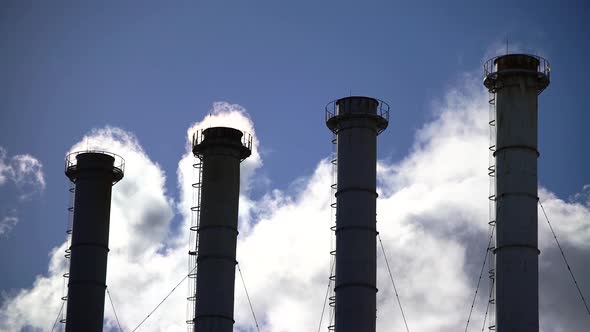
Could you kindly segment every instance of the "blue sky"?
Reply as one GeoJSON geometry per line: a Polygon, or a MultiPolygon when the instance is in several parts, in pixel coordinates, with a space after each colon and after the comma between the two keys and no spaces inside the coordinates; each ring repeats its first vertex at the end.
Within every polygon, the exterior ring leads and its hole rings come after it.
{"type": "MultiPolygon", "coordinates": [[[[7,272],[0,275],[0,288],[7,297],[32,286],[37,276],[46,274],[51,250],[64,242],[68,182],[63,173],[63,155],[93,129],[114,126],[134,134],[146,154],[165,174],[164,190],[168,198],[181,201],[176,174],[178,165],[186,151],[186,130],[210,112],[215,101],[224,101],[244,107],[255,127],[262,164],[248,198],[255,203],[274,189],[297,196],[301,181],[318,172],[318,163],[330,153],[330,132],[325,126],[323,108],[328,101],[347,95],[366,95],[383,99],[391,105],[390,127],[379,137],[379,159],[390,164],[402,163],[417,147],[416,131],[437,120],[447,95],[454,90],[465,91],[465,81],[481,91],[482,61],[504,50],[532,52],[548,58],[552,66],[552,84],[539,98],[540,183],[563,201],[583,192],[583,186],[590,183],[590,158],[587,154],[589,113],[587,109],[588,41],[587,1],[497,1],[493,2],[431,1],[396,2],[380,1],[343,1],[171,2],[143,1],[87,3],[73,1],[39,2],[3,1],[0,7],[0,145],[5,151],[5,163],[15,156],[30,155],[41,163],[45,183],[7,181],[0,185],[0,217],[18,218],[18,222],[0,237],[0,263],[7,272]]],[[[182,215],[176,211],[169,226],[171,231],[182,225],[182,215]]]]}

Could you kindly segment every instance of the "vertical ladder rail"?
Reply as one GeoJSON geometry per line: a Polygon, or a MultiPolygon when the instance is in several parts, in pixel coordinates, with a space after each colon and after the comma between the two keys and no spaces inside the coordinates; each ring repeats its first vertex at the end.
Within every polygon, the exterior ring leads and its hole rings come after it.
{"type": "Polygon", "coordinates": [[[336,244],[335,240],[336,222],[336,212],[337,204],[335,195],[337,190],[337,169],[338,159],[337,148],[338,150],[337,134],[334,133],[331,141],[332,145],[331,169],[331,197],[330,201],[331,213],[331,224],[330,228],[331,234],[331,252],[330,250],[331,260],[330,264],[331,268],[329,280],[332,286],[330,289],[330,295],[328,301],[330,308],[330,317],[328,327],[328,331],[335,331],[334,319],[335,315],[336,294],[333,285],[335,285],[336,275],[336,268],[335,264],[336,258],[336,244]]]}
{"type": "MultiPolygon", "coordinates": [[[[489,183],[489,193],[488,197],[489,203],[489,225],[492,238],[488,249],[489,261],[489,267],[488,274],[490,281],[490,288],[488,302],[486,310],[486,317],[489,313],[489,321],[488,330],[492,331],[496,331],[495,318],[495,283],[496,277],[495,272],[495,256],[494,252],[496,243],[495,229],[496,225],[496,185],[495,172],[496,174],[495,158],[494,154],[496,150],[496,131],[497,127],[496,116],[496,95],[495,90],[490,90],[488,101],[489,105],[489,133],[490,137],[489,150],[489,162],[488,173],[490,182],[489,183]]],[[[485,317],[484,319],[484,327],[485,325],[485,317]]]]}
{"type": "MultiPolygon", "coordinates": [[[[195,323],[195,318],[197,279],[197,265],[198,249],[199,235],[198,235],[200,219],[200,204],[202,181],[202,160],[198,157],[194,157],[193,170],[193,178],[195,182],[191,184],[192,190],[191,223],[189,230],[189,238],[188,283],[187,307],[186,320],[188,332],[192,332],[196,330],[195,323]]],[[[197,132],[197,141],[199,138],[197,132]]]]}
{"type": "Polygon", "coordinates": [[[63,276],[64,280],[63,289],[63,293],[64,295],[60,298],[63,302],[63,309],[60,316],[59,321],[62,325],[66,323],[67,301],[68,297],[67,295],[68,289],[69,269],[71,254],[71,241],[73,229],[74,203],[75,205],[75,183],[70,181],[70,186],[68,190],[69,194],[69,200],[67,210],[66,235],[66,242],[67,242],[64,256],[66,260],[65,269],[63,276]]]}

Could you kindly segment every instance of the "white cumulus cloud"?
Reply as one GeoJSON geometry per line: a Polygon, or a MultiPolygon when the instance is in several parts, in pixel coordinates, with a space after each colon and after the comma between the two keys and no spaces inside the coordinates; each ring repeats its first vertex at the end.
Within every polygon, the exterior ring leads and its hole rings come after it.
{"type": "Polygon", "coordinates": [[[25,199],[35,192],[39,192],[44,190],[46,185],[43,172],[43,165],[38,159],[28,154],[20,154],[9,157],[6,149],[0,146],[0,187],[9,181],[14,183],[18,187],[21,192],[20,199],[25,199]]]}
{"type": "MultiPolygon", "coordinates": [[[[210,114],[188,129],[187,153],[181,157],[177,171],[179,198],[174,201],[164,188],[165,172],[147,156],[133,135],[118,128],[104,128],[90,132],[87,139],[94,148],[105,148],[126,157],[126,176],[113,190],[108,283],[123,328],[132,329],[152,309],[187,272],[188,229],[193,157],[190,152],[190,139],[197,130],[211,126],[231,126],[254,134],[253,155],[242,163],[242,190],[240,198],[240,234],[238,238],[238,258],[262,331],[317,331],[330,271],[330,164],[327,159],[318,161],[316,169],[297,180],[297,191],[288,193],[274,188],[255,200],[248,191],[259,175],[255,171],[262,166],[253,124],[242,106],[223,102],[214,104],[210,114]],[[180,228],[170,226],[175,211],[184,219],[180,228]]],[[[415,143],[405,158],[397,162],[378,161],[378,226],[410,328],[416,332],[464,329],[479,271],[487,243],[488,197],[488,161],[487,96],[479,81],[467,76],[464,85],[434,103],[434,118],[416,133],[415,143]]],[[[579,331],[586,329],[585,316],[541,213],[539,213],[540,233],[541,324],[544,332],[579,331]]],[[[38,277],[34,284],[5,300],[0,309],[0,330],[18,330],[27,325],[47,329],[55,320],[63,287],[64,243],[51,253],[51,262],[46,274],[38,277]]],[[[559,198],[547,188],[540,188],[540,197],[565,248],[585,294],[589,294],[590,269],[583,262],[590,252],[590,208],[586,187],[570,201],[559,198]]],[[[378,331],[400,330],[404,328],[383,256],[378,250],[378,331]]],[[[141,326],[144,331],[177,331],[185,329],[186,282],[141,326]]],[[[254,331],[254,324],[240,278],[237,274],[235,317],[237,331],[254,331]]],[[[486,280],[472,318],[471,331],[480,331],[485,307],[486,280]]],[[[116,327],[115,319],[107,301],[106,326],[116,327]]],[[[330,315],[327,311],[321,329],[325,331],[330,315]]],[[[86,138],[77,146],[72,149],[85,148],[86,138]]],[[[392,144],[380,138],[379,145],[392,144]]]]}
{"type": "MultiPolygon", "coordinates": [[[[35,195],[44,191],[46,185],[43,172],[43,165],[39,160],[29,154],[20,154],[12,156],[8,156],[7,150],[0,145],[0,188],[8,183],[12,183],[16,188],[17,198],[19,203],[26,201],[35,195]]],[[[11,203],[7,200],[0,203],[0,207],[12,211],[8,214],[1,217],[0,224],[0,236],[6,235],[16,226],[19,221],[18,212],[18,204],[16,203],[11,203]],[[15,204],[12,206],[6,206],[11,204],[15,204]]]]}
{"type": "Polygon", "coordinates": [[[17,217],[13,216],[5,216],[0,222],[0,236],[6,234],[11,231],[13,227],[17,224],[19,220],[17,217]]]}

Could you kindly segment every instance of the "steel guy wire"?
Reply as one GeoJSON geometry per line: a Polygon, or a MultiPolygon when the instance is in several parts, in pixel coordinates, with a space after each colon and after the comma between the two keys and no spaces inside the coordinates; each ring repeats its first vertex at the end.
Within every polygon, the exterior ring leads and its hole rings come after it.
{"type": "MultiPolygon", "coordinates": [[[[318,331],[319,332],[321,329],[322,324],[326,306],[330,292],[331,288],[332,278],[327,278],[329,279],[325,297],[319,322],[318,331]]],[[[335,263],[335,259],[333,259],[331,265],[330,271],[330,275],[332,275],[334,269],[335,263]]]]}
{"type": "Polygon", "coordinates": [[[409,332],[409,330],[407,322],[401,303],[394,280],[387,257],[387,256],[380,236],[378,232],[377,236],[379,240],[380,244],[384,257],[389,274],[394,290],[398,304],[400,308],[400,310],[406,329],[407,332],[409,332]]]}
{"type": "Polygon", "coordinates": [[[485,268],[488,256],[489,250],[490,247],[492,242],[495,229],[496,228],[492,226],[490,232],[489,240],[486,249],[483,262],[478,279],[476,288],[469,313],[465,329],[465,332],[467,332],[468,328],[472,315],[476,301],[481,281],[485,268]]]}
{"type": "Polygon", "coordinates": [[[122,329],[119,321],[118,316],[116,312],[108,286],[107,285],[106,291],[114,313],[117,323],[120,332],[124,330],[122,329]]]}
{"type": "Polygon", "coordinates": [[[240,268],[239,263],[236,264],[236,265],[238,269],[241,279],[247,298],[256,327],[258,332],[260,332],[260,330],[255,314],[246,286],[241,269],[240,268]]]}
{"type": "Polygon", "coordinates": [[[489,311],[490,305],[492,301],[492,299],[494,288],[494,283],[495,283],[494,279],[492,279],[490,289],[489,295],[488,299],[484,316],[481,332],[484,332],[489,311]]]}
{"type": "Polygon", "coordinates": [[[59,320],[59,318],[63,310],[65,303],[65,301],[61,301],[62,303],[62,304],[58,313],[55,321],[52,327],[51,331],[53,332],[55,328],[57,323],[59,320]]]}
{"type": "Polygon", "coordinates": [[[575,277],[571,268],[567,260],[563,249],[558,239],[550,221],[544,208],[542,204],[539,199],[539,204],[541,208],[547,222],[554,238],[559,249],[562,257],[566,265],[570,275],[578,292],[588,314],[590,317],[590,310],[582,292],[575,277]]]}
{"type": "Polygon", "coordinates": [[[176,290],[178,286],[183,283],[192,271],[198,267],[196,265],[191,271],[183,277],[181,281],[176,284],[172,289],[154,309],[131,331],[134,332],[139,329],[140,326],[155,312],[172,293],[176,290]]]}

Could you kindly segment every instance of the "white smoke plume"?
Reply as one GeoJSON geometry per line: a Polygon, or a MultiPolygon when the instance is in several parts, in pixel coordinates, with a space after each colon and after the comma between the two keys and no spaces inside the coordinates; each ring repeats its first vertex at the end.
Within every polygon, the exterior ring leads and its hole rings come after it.
{"type": "MultiPolygon", "coordinates": [[[[117,128],[105,128],[91,132],[88,141],[126,157],[126,176],[113,190],[111,239],[107,282],[124,329],[134,328],[187,272],[188,225],[192,178],[191,169],[190,137],[197,129],[220,125],[234,127],[254,134],[254,154],[242,164],[242,192],[240,198],[240,235],[238,239],[238,257],[261,331],[316,331],[318,327],[328,281],[330,254],[330,163],[326,160],[319,160],[315,170],[298,181],[298,191],[290,194],[275,188],[256,200],[249,196],[249,184],[257,180],[256,169],[262,166],[253,124],[243,107],[228,103],[215,103],[210,115],[188,129],[187,152],[181,159],[177,170],[179,199],[174,201],[164,188],[164,171],[145,154],[134,135],[117,128]],[[174,211],[184,218],[182,230],[177,231],[170,229],[174,211]]],[[[487,151],[488,142],[486,93],[473,78],[466,77],[464,86],[447,94],[444,99],[435,103],[434,119],[417,132],[415,143],[408,155],[399,162],[379,161],[378,229],[385,247],[410,329],[417,332],[464,329],[479,271],[487,243],[488,202],[487,151]]],[[[541,324],[544,332],[581,331],[586,328],[585,317],[549,231],[544,226],[543,214],[539,213],[541,257],[541,324]]],[[[0,330],[18,331],[26,326],[46,329],[51,326],[59,308],[62,291],[63,255],[64,244],[51,252],[51,262],[46,274],[38,277],[34,284],[4,301],[0,309],[0,330]]],[[[590,207],[587,186],[569,202],[543,188],[539,191],[541,199],[565,248],[585,294],[590,294],[590,271],[584,261],[590,252],[590,207]]],[[[378,331],[400,330],[404,328],[383,257],[379,249],[378,272],[378,331]]],[[[186,282],[141,326],[144,331],[178,331],[184,329],[186,282]]],[[[236,275],[235,328],[240,331],[254,331],[254,324],[240,278],[236,275]]],[[[486,295],[477,300],[470,331],[481,330],[486,295]]],[[[117,325],[107,301],[106,324],[111,329],[117,325]]],[[[325,315],[321,330],[325,332],[330,312],[325,315]]],[[[379,145],[392,144],[380,140],[379,145]]]]}

